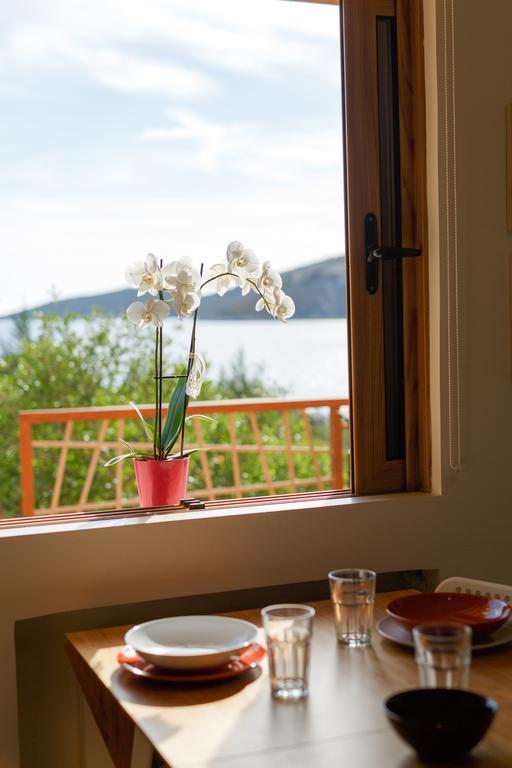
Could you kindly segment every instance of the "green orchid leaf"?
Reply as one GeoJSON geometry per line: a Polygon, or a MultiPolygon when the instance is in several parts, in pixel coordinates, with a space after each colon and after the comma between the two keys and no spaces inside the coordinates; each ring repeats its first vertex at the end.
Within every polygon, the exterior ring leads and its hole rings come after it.
{"type": "Polygon", "coordinates": [[[120,455],[119,455],[112,458],[105,462],[103,466],[108,467],[113,465],[128,458],[134,458],[135,454],[132,452],[124,454],[120,455]]]}
{"type": "Polygon", "coordinates": [[[183,455],[179,452],[173,455],[166,457],[170,460],[173,460],[189,456],[197,452],[198,452],[199,448],[190,448],[192,449],[187,449],[183,451],[183,455]]]}
{"type": "Polygon", "coordinates": [[[154,460],[154,454],[152,453],[142,452],[140,453],[134,453],[132,457],[132,458],[136,459],[145,460],[154,460]]]}
{"type": "Polygon", "coordinates": [[[144,452],[131,451],[131,452],[116,456],[110,459],[104,463],[103,467],[108,467],[130,458],[133,459],[153,459],[153,454],[148,453],[144,452]]]}
{"type": "Polygon", "coordinates": [[[213,423],[217,423],[216,419],[213,418],[203,414],[190,414],[192,415],[186,417],[185,421],[187,422],[190,420],[195,419],[199,419],[205,421],[207,421],[213,423]]]}
{"type": "Polygon", "coordinates": [[[179,435],[181,430],[184,408],[185,410],[187,402],[186,389],[186,379],[180,379],[175,387],[170,400],[166,419],[162,433],[162,443],[164,454],[166,454],[171,450],[179,435]]]}
{"type": "Polygon", "coordinates": [[[130,405],[134,408],[142,424],[146,435],[152,443],[154,439],[153,434],[153,430],[144,418],[140,410],[136,404],[132,401],[130,401],[130,405]]]}

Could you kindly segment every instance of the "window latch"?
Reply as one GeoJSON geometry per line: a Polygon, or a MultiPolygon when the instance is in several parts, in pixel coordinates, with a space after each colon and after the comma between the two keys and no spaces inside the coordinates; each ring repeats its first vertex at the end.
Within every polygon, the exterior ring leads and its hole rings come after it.
{"type": "Polygon", "coordinates": [[[406,248],[386,246],[383,247],[378,245],[377,219],[375,213],[368,213],[365,217],[365,240],[366,262],[366,289],[372,295],[376,293],[378,288],[379,273],[378,264],[380,260],[385,260],[398,259],[406,257],[416,257],[421,255],[422,250],[414,248],[406,248]]]}

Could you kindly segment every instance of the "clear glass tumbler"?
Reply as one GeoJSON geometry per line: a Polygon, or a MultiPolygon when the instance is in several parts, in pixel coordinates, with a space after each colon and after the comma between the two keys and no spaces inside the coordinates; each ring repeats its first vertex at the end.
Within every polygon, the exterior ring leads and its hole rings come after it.
{"type": "Polygon", "coordinates": [[[308,683],[310,648],[315,610],[310,606],[299,604],[281,604],[268,606],[261,611],[267,647],[270,673],[271,692],[274,697],[285,700],[295,700],[305,698],[308,694],[308,683]]]}
{"type": "Polygon", "coordinates": [[[329,572],[329,579],[334,612],[337,638],[339,642],[352,647],[365,647],[370,645],[374,603],[376,575],[373,571],[362,569],[340,569],[329,572]]]}
{"type": "Polygon", "coordinates": [[[415,627],[413,633],[420,686],[430,688],[467,688],[469,683],[469,675],[471,660],[471,651],[472,629],[466,625],[450,622],[441,624],[426,624],[415,627]]]}

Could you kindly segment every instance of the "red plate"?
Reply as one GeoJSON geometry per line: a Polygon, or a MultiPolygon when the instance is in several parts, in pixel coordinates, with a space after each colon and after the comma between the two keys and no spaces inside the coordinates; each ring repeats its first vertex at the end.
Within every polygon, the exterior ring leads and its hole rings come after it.
{"type": "Polygon", "coordinates": [[[509,604],[501,600],[480,595],[460,593],[435,592],[412,595],[394,600],[387,606],[387,613],[408,629],[423,623],[459,622],[468,625],[472,628],[474,636],[479,638],[493,632],[506,622],[510,615],[512,610],[509,604]]]}
{"type": "Polygon", "coordinates": [[[175,670],[166,670],[149,663],[137,656],[131,647],[127,646],[118,655],[117,659],[123,669],[137,677],[156,681],[186,684],[205,682],[228,679],[239,675],[250,669],[254,668],[265,655],[266,651],[260,644],[254,643],[247,648],[241,656],[233,660],[224,666],[207,671],[196,672],[188,670],[179,671],[175,670]]]}

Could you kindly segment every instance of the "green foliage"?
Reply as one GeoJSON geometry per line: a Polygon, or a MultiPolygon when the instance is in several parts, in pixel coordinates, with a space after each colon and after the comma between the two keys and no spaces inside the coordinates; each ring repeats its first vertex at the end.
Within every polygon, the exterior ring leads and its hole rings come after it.
{"type": "MultiPolygon", "coordinates": [[[[325,413],[313,429],[315,447],[326,449],[325,453],[318,453],[316,468],[309,452],[309,446],[304,426],[302,414],[296,411],[289,411],[290,441],[295,448],[302,447],[305,451],[295,453],[292,459],[295,482],[290,484],[290,467],[286,453],[287,439],[282,413],[277,411],[258,412],[257,419],[262,445],[284,449],[266,452],[268,473],[279,484],[275,493],[285,493],[316,490],[318,485],[302,484],[300,480],[315,477],[317,468],[321,476],[329,477],[330,473],[329,432],[325,413]]],[[[202,428],[206,445],[210,446],[205,455],[211,473],[213,486],[217,489],[233,487],[234,481],[233,457],[230,451],[231,439],[228,416],[216,416],[215,423],[202,428]],[[217,443],[226,449],[219,451],[214,448],[217,443]]],[[[242,485],[249,487],[242,492],[242,496],[257,496],[269,494],[265,487],[265,474],[261,465],[250,418],[247,413],[237,413],[234,418],[234,426],[238,445],[246,446],[250,449],[239,454],[239,472],[242,485]]],[[[201,469],[201,456],[195,456],[191,462],[188,491],[190,495],[204,487],[201,469]]],[[[234,495],[229,492],[217,494],[217,498],[228,498],[234,495]]],[[[193,441],[193,434],[188,439],[193,441]]],[[[327,481],[325,488],[330,488],[327,481]]]]}
{"type": "Polygon", "coordinates": [[[222,368],[217,383],[219,396],[225,399],[234,399],[250,397],[276,397],[286,395],[286,390],[275,383],[265,372],[263,366],[259,366],[254,374],[249,374],[244,350],[240,349],[228,369],[222,368]]]}
{"type": "MultiPolygon", "coordinates": [[[[3,350],[0,360],[0,430],[3,453],[0,463],[0,516],[14,516],[19,514],[20,498],[18,411],[23,410],[85,406],[122,405],[133,399],[140,403],[151,402],[153,398],[152,371],[152,335],[136,334],[122,322],[115,322],[101,314],[95,314],[85,320],[71,314],[64,317],[43,314],[35,319],[36,328],[30,332],[27,324],[25,333],[3,350]]],[[[50,500],[57,453],[49,451],[36,451],[35,468],[37,505],[46,507],[50,500]]],[[[87,469],[83,451],[73,450],[69,454],[65,481],[61,495],[63,503],[76,503],[87,469]]],[[[73,430],[73,439],[90,440],[97,434],[98,424],[94,422],[79,422],[73,430]]],[[[49,424],[34,430],[35,437],[41,439],[62,439],[63,426],[49,424]]],[[[112,488],[112,470],[109,475],[95,479],[90,498],[97,498],[112,488]]],[[[129,423],[126,438],[140,439],[139,428],[129,423]]]]}
{"type": "MultiPolygon", "coordinates": [[[[153,355],[154,338],[151,332],[138,332],[124,322],[97,313],[89,317],[45,315],[30,323],[20,322],[15,339],[2,352],[0,358],[0,433],[2,437],[2,458],[0,462],[0,517],[20,515],[20,491],[18,410],[126,405],[131,401],[141,404],[154,402],[153,355]]],[[[106,460],[127,452],[120,439],[140,451],[150,443],[137,418],[124,422],[122,434],[116,421],[110,422],[105,438],[112,446],[102,452],[89,496],[90,501],[114,500],[118,472],[124,472],[123,497],[136,497],[136,487],[129,462],[113,467],[102,466],[106,460]]],[[[205,381],[201,394],[203,400],[254,397],[283,396],[283,390],[270,382],[261,370],[249,376],[242,352],[227,371],[223,371],[217,382],[205,381]]],[[[189,494],[205,486],[202,472],[205,455],[215,488],[226,488],[233,485],[234,469],[232,452],[212,450],[191,457],[189,494]]],[[[312,486],[301,486],[300,479],[316,476],[311,455],[305,452],[294,455],[295,484],[289,484],[290,469],[286,455],[278,450],[268,454],[268,469],[273,478],[284,483],[277,492],[312,490],[312,486]]],[[[49,508],[59,452],[54,449],[35,448],[34,453],[34,473],[36,480],[36,507],[49,508]]],[[[77,504],[88,469],[88,451],[71,447],[68,454],[60,504],[77,504]]],[[[272,446],[286,446],[287,440],[282,414],[276,411],[257,414],[262,444],[272,446]]],[[[230,446],[231,442],[229,416],[215,415],[215,421],[200,420],[205,444],[230,446]]],[[[239,471],[243,485],[261,485],[266,479],[255,449],[240,454],[239,471]]],[[[248,414],[234,414],[237,444],[257,447],[248,414]]],[[[301,413],[290,412],[290,437],[292,444],[307,446],[308,441],[301,413]]],[[[92,421],[73,424],[72,440],[86,442],[96,440],[100,424],[92,421]]],[[[316,413],[312,426],[315,445],[329,447],[329,433],[327,415],[316,413]]],[[[64,424],[41,424],[34,427],[34,439],[62,440],[64,424]]],[[[330,474],[330,455],[323,453],[317,457],[322,476],[330,474]]],[[[195,440],[194,421],[187,420],[186,443],[189,447],[195,440]]],[[[265,494],[263,487],[245,491],[248,496],[265,494]]],[[[176,384],[168,381],[164,397],[169,398],[176,384]]],[[[181,363],[168,373],[185,373],[185,365],[181,363]]],[[[173,360],[172,347],[167,345],[164,359],[173,360]]]]}

